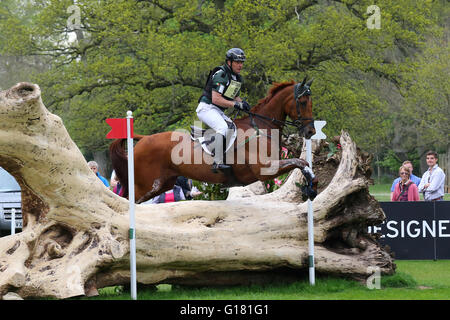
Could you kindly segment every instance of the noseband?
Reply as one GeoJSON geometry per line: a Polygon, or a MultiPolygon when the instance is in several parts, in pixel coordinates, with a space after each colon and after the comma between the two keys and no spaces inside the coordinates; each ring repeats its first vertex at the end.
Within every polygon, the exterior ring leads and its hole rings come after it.
{"type": "Polygon", "coordinates": [[[309,126],[313,125],[313,118],[305,118],[301,116],[301,112],[299,99],[303,96],[309,96],[311,95],[311,91],[309,86],[302,83],[297,83],[294,87],[294,98],[296,105],[296,109],[298,116],[296,120],[295,119],[294,124],[301,132],[306,126],[302,125],[302,121],[308,120],[312,120],[311,121],[308,125],[309,126]]]}

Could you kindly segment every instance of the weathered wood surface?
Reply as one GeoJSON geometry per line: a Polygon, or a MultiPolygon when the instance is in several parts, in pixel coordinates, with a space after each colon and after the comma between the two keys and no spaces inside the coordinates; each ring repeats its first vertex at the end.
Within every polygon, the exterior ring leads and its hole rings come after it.
{"type": "MultiPolygon", "coordinates": [[[[14,291],[22,297],[49,296],[60,298],[95,294],[97,288],[129,282],[128,201],[114,194],[90,171],[83,156],[68,134],[60,118],[47,110],[42,102],[39,86],[28,83],[20,83],[10,89],[0,93],[0,165],[12,174],[22,187],[24,228],[21,233],[0,238],[0,296],[14,291]]],[[[143,284],[174,283],[205,284],[244,283],[257,274],[269,278],[279,270],[298,271],[299,275],[308,268],[307,221],[307,205],[301,201],[301,192],[295,183],[301,181],[302,177],[300,170],[295,170],[281,189],[267,195],[258,183],[242,188],[233,188],[226,201],[191,201],[163,204],[136,206],[137,280],[143,284]]],[[[321,179],[320,192],[313,202],[314,214],[315,265],[317,272],[353,277],[363,279],[371,273],[368,267],[380,267],[382,274],[392,274],[395,268],[392,258],[365,230],[367,226],[379,223],[386,217],[378,204],[368,193],[368,178],[371,158],[359,151],[347,133],[343,132],[339,140],[343,150],[327,161],[317,148],[313,169],[321,179]]]]}

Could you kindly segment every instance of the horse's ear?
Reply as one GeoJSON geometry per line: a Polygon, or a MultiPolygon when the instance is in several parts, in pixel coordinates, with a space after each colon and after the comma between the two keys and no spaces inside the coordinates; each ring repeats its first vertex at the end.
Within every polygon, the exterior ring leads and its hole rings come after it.
{"type": "Polygon", "coordinates": [[[303,87],[305,84],[307,77],[306,75],[305,77],[300,85],[300,87],[303,87]]]}
{"type": "Polygon", "coordinates": [[[312,79],[307,82],[306,85],[308,87],[310,87],[314,79],[313,77],[312,79]]]}

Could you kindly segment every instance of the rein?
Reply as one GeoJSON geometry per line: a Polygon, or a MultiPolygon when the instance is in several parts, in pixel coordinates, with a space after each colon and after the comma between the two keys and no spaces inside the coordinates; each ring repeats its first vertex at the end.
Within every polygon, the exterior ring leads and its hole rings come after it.
{"type": "Polygon", "coordinates": [[[256,128],[258,133],[259,130],[254,121],[253,116],[261,119],[267,120],[273,123],[276,123],[282,126],[286,125],[293,126],[299,129],[301,132],[306,126],[302,124],[302,120],[315,120],[312,118],[305,118],[301,117],[300,106],[299,100],[302,96],[307,95],[311,95],[311,91],[309,86],[304,86],[303,84],[297,83],[294,87],[294,99],[296,103],[296,106],[298,117],[296,120],[292,121],[286,120],[282,121],[277,119],[268,117],[258,114],[245,110],[241,110],[249,114],[251,123],[254,128],[256,128]],[[303,87],[304,89],[301,93],[300,91],[303,87]]]}

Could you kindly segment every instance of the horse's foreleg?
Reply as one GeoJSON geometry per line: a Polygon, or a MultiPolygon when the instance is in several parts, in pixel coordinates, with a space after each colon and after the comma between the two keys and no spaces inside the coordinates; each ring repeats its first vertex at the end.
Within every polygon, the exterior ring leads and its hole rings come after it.
{"type": "MultiPolygon", "coordinates": [[[[269,180],[277,177],[282,174],[286,173],[296,168],[300,168],[303,171],[305,167],[309,168],[308,164],[309,163],[302,159],[294,158],[293,159],[273,160],[268,160],[265,164],[258,167],[259,172],[254,172],[261,176],[266,180],[269,180]]],[[[311,172],[312,174],[312,169],[311,172]]]]}
{"type": "Polygon", "coordinates": [[[166,191],[171,190],[174,186],[177,177],[173,177],[169,177],[159,178],[155,179],[152,185],[152,189],[143,196],[139,198],[136,202],[137,204],[142,203],[149,200],[150,199],[159,195],[166,191]]]}
{"type": "Polygon", "coordinates": [[[269,180],[275,178],[296,168],[300,169],[307,182],[308,185],[312,184],[312,188],[316,194],[317,190],[318,179],[315,175],[312,170],[309,166],[308,162],[302,159],[294,158],[293,159],[273,160],[269,160],[267,164],[260,167],[260,174],[263,180],[269,180]]]}
{"type": "Polygon", "coordinates": [[[138,204],[147,201],[157,195],[161,194],[163,184],[160,179],[155,179],[152,186],[152,189],[146,193],[135,202],[138,204]]]}
{"type": "Polygon", "coordinates": [[[309,166],[305,166],[304,169],[300,168],[307,182],[307,184],[301,188],[304,195],[304,199],[306,202],[306,198],[313,200],[317,195],[317,191],[318,179],[314,174],[312,170],[309,166]]]}

